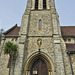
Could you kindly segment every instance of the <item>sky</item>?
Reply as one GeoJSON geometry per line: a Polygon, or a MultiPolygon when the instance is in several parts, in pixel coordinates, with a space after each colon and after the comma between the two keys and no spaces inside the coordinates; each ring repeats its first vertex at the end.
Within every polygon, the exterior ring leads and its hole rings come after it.
{"type": "MultiPolygon", "coordinates": [[[[7,30],[16,24],[18,24],[19,27],[21,24],[22,16],[25,11],[27,2],[27,0],[0,0],[0,29],[3,28],[5,32],[7,30]]],[[[75,26],[75,0],[55,0],[55,2],[56,10],[59,16],[59,21],[61,26],[75,26]]]]}

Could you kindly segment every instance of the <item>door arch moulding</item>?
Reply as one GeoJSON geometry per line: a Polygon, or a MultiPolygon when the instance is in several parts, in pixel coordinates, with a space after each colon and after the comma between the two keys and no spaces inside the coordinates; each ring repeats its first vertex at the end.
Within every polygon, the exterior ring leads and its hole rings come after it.
{"type": "Polygon", "coordinates": [[[36,60],[40,58],[41,59],[46,63],[48,71],[48,75],[55,75],[55,72],[54,65],[51,59],[48,55],[43,52],[39,51],[41,52],[36,52],[31,55],[27,60],[25,63],[24,71],[24,75],[30,75],[30,73],[32,65],[35,61],[38,61],[36,60]]]}

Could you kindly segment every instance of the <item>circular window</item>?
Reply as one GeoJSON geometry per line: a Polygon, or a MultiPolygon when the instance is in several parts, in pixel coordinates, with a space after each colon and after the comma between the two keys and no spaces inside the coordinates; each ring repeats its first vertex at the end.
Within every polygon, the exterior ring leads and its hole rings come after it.
{"type": "Polygon", "coordinates": [[[68,39],[69,43],[71,40],[72,39],[68,39]]]}
{"type": "Polygon", "coordinates": [[[68,40],[64,39],[65,42],[68,40]]]}

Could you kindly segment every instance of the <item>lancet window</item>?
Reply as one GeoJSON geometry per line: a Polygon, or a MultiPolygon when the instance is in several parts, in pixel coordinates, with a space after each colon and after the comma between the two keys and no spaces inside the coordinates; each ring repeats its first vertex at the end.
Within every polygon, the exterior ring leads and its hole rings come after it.
{"type": "Polygon", "coordinates": [[[43,9],[46,9],[46,0],[43,0],[43,9]]]}
{"type": "Polygon", "coordinates": [[[39,30],[41,30],[41,27],[42,23],[40,18],[39,23],[39,30]]]}
{"type": "Polygon", "coordinates": [[[35,10],[38,10],[38,0],[35,0],[35,10]]]}

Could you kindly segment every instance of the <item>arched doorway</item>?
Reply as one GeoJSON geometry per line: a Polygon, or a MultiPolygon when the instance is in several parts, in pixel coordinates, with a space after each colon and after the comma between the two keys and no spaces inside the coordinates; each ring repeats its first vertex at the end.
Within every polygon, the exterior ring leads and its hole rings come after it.
{"type": "Polygon", "coordinates": [[[42,59],[38,58],[32,65],[31,71],[31,75],[48,75],[48,70],[46,64],[42,59]]]}
{"type": "Polygon", "coordinates": [[[54,66],[49,56],[46,54],[40,51],[40,52],[33,53],[31,56],[30,55],[25,64],[25,68],[24,68],[24,75],[56,75],[54,73],[55,70],[54,70],[54,66]],[[44,71],[45,70],[45,71],[44,71]],[[45,73],[44,73],[45,72],[45,73]]]}

